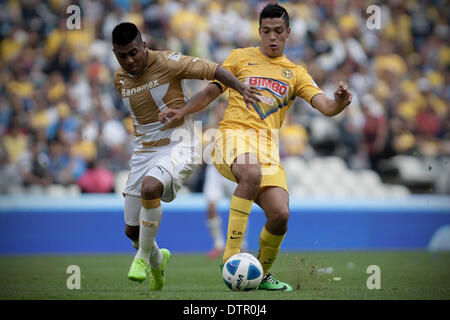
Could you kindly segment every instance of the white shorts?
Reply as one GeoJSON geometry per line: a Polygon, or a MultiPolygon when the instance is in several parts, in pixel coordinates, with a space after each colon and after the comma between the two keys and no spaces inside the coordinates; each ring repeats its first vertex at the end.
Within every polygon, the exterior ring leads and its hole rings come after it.
{"type": "Polygon", "coordinates": [[[175,199],[177,191],[180,189],[183,183],[188,177],[198,166],[194,160],[194,157],[198,157],[198,149],[190,145],[179,144],[155,148],[154,152],[138,153],[134,153],[130,161],[130,171],[123,194],[141,197],[141,187],[144,176],[151,176],[162,182],[164,188],[161,200],[165,202],[169,202],[175,199]]]}
{"type": "Polygon", "coordinates": [[[203,190],[204,195],[208,202],[216,202],[224,198],[231,198],[237,185],[237,183],[227,179],[221,175],[214,165],[207,165],[205,175],[205,180],[203,190]]]}

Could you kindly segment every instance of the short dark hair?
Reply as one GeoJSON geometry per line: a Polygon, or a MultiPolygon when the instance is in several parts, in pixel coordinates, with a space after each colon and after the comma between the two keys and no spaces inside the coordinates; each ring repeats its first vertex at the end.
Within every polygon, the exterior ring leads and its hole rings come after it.
{"type": "Polygon", "coordinates": [[[285,8],[277,4],[269,3],[263,9],[260,14],[259,21],[259,26],[261,26],[262,19],[269,18],[281,18],[285,21],[286,27],[289,27],[289,17],[288,13],[285,8]]]}
{"type": "Polygon", "coordinates": [[[142,38],[140,33],[138,29],[135,24],[128,22],[124,22],[119,24],[113,29],[112,34],[112,40],[114,44],[123,46],[128,44],[137,38],[138,42],[142,44],[142,38]]]}

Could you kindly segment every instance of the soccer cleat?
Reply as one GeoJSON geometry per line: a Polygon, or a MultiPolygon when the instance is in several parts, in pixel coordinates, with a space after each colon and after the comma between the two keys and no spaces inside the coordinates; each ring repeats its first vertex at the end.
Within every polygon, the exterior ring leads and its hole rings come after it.
{"type": "Polygon", "coordinates": [[[129,279],[134,281],[143,282],[146,278],[146,271],[148,271],[149,267],[145,260],[141,258],[138,258],[133,260],[132,264],[128,273],[128,277],[129,279]]]}
{"type": "Polygon", "coordinates": [[[159,269],[155,269],[151,268],[150,271],[150,278],[151,276],[150,287],[151,291],[157,291],[162,289],[165,283],[165,269],[171,257],[171,255],[170,250],[162,248],[164,249],[160,249],[160,250],[163,255],[163,261],[160,268],[159,269]]]}
{"type": "Polygon", "coordinates": [[[271,274],[269,273],[262,279],[261,283],[258,287],[257,289],[259,290],[278,291],[292,291],[292,287],[289,285],[285,283],[279,281],[273,278],[271,274]]]}

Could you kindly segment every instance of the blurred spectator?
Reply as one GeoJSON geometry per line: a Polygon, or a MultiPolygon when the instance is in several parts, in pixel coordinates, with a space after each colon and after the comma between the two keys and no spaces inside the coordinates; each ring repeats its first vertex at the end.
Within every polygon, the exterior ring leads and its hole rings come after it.
{"type": "Polygon", "coordinates": [[[13,164],[17,163],[18,160],[21,154],[26,151],[28,142],[28,133],[22,127],[19,121],[18,114],[12,117],[12,122],[10,128],[6,132],[6,133],[2,138],[2,144],[6,152],[8,162],[13,164]]]}
{"type": "Polygon", "coordinates": [[[283,125],[280,131],[280,143],[281,157],[296,156],[305,156],[306,153],[311,152],[309,149],[310,147],[308,141],[308,134],[305,128],[296,121],[292,113],[288,113],[285,120],[283,125]]]}
{"type": "Polygon", "coordinates": [[[8,193],[10,187],[18,186],[22,184],[21,173],[20,175],[19,167],[15,164],[10,163],[8,160],[8,156],[4,147],[0,143],[0,178],[1,176],[0,183],[0,194],[8,193]]]}
{"type": "Polygon", "coordinates": [[[88,162],[87,169],[81,177],[77,179],[77,184],[80,188],[82,193],[109,193],[114,192],[114,183],[115,181],[113,173],[105,168],[97,165],[96,161],[95,159],[88,162]]]}
{"type": "Polygon", "coordinates": [[[418,112],[415,118],[415,132],[419,135],[424,136],[430,138],[438,138],[441,132],[442,123],[440,118],[438,114],[428,102],[427,102],[425,107],[418,112]]]}
{"type": "Polygon", "coordinates": [[[199,13],[197,7],[193,5],[191,1],[185,0],[180,1],[181,6],[179,10],[172,15],[170,22],[170,26],[175,36],[181,40],[182,44],[182,52],[189,52],[193,43],[194,43],[196,36],[200,33],[206,30],[208,26],[206,20],[199,13]]]}
{"type": "Polygon", "coordinates": [[[52,177],[50,173],[47,168],[49,161],[48,155],[46,153],[45,149],[45,145],[41,145],[38,141],[34,141],[30,140],[28,149],[23,153],[19,159],[19,165],[21,176],[24,186],[34,185],[38,185],[44,187],[49,186],[52,182],[52,177]]]}
{"type": "Polygon", "coordinates": [[[71,145],[71,151],[70,149],[71,156],[81,158],[88,162],[91,161],[97,157],[97,146],[93,140],[87,139],[83,136],[81,128],[79,128],[76,133],[76,136],[74,140],[71,145]]]}
{"type": "Polygon", "coordinates": [[[44,70],[46,73],[51,74],[56,71],[60,72],[66,84],[70,79],[72,72],[73,72],[80,67],[72,55],[67,45],[63,44],[60,49],[48,62],[44,70]]]}
{"type": "Polygon", "coordinates": [[[389,138],[390,132],[388,120],[382,106],[370,95],[365,95],[362,100],[362,108],[364,116],[363,139],[363,144],[369,159],[371,170],[379,171],[378,165],[380,160],[385,158],[391,155],[390,149],[389,138]]]}

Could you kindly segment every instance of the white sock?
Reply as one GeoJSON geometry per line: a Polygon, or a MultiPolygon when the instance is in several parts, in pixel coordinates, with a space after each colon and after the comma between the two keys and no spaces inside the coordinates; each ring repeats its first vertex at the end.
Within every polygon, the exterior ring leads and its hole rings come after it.
{"type": "Polygon", "coordinates": [[[154,241],[150,257],[150,264],[151,268],[155,269],[159,269],[161,266],[163,260],[163,256],[156,242],[157,241],[154,241]]]}
{"type": "Polygon", "coordinates": [[[140,220],[139,243],[139,247],[137,252],[135,258],[140,258],[144,259],[148,263],[150,263],[150,257],[155,240],[156,235],[158,231],[162,215],[162,207],[160,206],[156,208],[148,209],[142,207],[140,213],[140,220]]]}
{"type": "MultiPolygon", "coordinates": [[[[152,250],[150,256],[150,264],[152,268],[157,269],[161,266],[163,258],[163,256],[159,249],[158,245],[157,244],[155,239],[153,245],[152,250]]],[[[139,246],[139,242],[137,241],[132,240],[132,244],[135,249],[138,250],[139,246]]]]}
{"type": "Polygon", "coordinates": [[[223,233],[222,230],[222,222],[220,216],[216,216],[212,218],[207,220],[207,225],[214,242],[214,248],[223,250],[224,246],[225,246],[223,233]]]}

